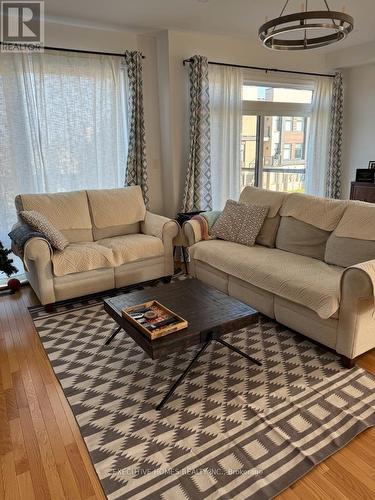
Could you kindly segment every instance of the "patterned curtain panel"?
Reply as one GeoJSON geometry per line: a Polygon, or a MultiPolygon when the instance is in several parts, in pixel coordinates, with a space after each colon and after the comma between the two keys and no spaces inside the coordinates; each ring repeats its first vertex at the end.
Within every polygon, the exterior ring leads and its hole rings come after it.
{"type": "Polygon", "coordinates": [[[342,154],[343,134],[343,105],[344,101],[343,80],[342,73],[336,73],[333,84],[331,108],[331,122],[330,133],[329,156],[326,184],[326,197],[335,198],[339,199],[341,195],[342,154]]]}
{"type": "Polygon", "coordinates": [[[209,92],[208,63],[207,58],[200,56],[195,56],[191,59],[190,66],[190,151],[183,201],[182,211],[203,210],[212,210],[211,162],[210,145],[210,107],[209,92]]]}
{"type": "Polygon", "coordinates": [[[147,166],[145,150],[145,129],[144,118],[143,95],[142,60],[142,56],[140,52],[136,51],[125,51],[125,62],[127,70],[129,93],[129,138],[127,164],[126,185],[139,185],[142,190],[144,201],[147,207],[149,200],[148,195],[147,172],[147,166]]]}

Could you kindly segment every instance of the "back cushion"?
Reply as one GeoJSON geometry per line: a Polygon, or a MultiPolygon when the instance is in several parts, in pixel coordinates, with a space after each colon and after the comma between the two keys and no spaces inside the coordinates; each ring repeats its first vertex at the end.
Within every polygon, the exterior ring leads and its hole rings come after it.
{"type": "Polygon", "coordinates": [[[67,239],[70,243],[77,242],[84,242],[93,241],[92,227],[87,198],[86,191],[78,191],[74,192],[43,194],[34,194],[18,195],[15,201],[17,212],[24,210],[28,211],[33,210],[39,212],[47,218],[67,239]]]}
{"type": "Polygon", "coordinates": [[[344,213],[347,203],[346,201],[336,200],[325,198],[321,198],[297,193],[293,193],[287,198],[280,211],[281,221],[276,241],[276,247],[282,250],[322,260],[324,260],[327,241],[333,231],[336,227],[344,213]]]}
{"type": "Polygon", "coordinates": [[[339,224],[328,240],[325,255],[325,261],[330,264],[345,267],[349,267],[353,265],[375,259],[375,205],[367,203],[354,202],[350,202],[339,224]]]}
{"type": "Polygon", "coordinates": [[[276,244],[277,248],[290,252],[322,260],[324,260],[326,244],[331,232],[325,231],[314,226],[298,220],[292,217],[282,216],[277,237],[276,244]]]}
{"type": "Polygon", "coordinates": [[[256,244],[272,248],[276,247],[275,246],[276,235],[279,227],[280,219],[279,211],[288,194],[284,192],[280,192],[265,190],[258,188],[247,186],[242,190],[239,200],[242,203],[251,203],[260,206],[269,207],[266,219],[256,239],[256,244]]]}
{"type": "Polygon", "coordinates": [[[87,192],[92,220],[94,240],[127,234],[133,234],[139,232],[140,228],[140,221],[145,220],[146,208],[143,199],[141,189],[138,185],[126,188],[99,190],[91,190],[87,192]]]}

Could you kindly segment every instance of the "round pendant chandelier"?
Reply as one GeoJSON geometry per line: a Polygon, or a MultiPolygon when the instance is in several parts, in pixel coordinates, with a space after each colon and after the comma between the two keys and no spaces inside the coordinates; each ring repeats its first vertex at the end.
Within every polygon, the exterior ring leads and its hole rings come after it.
{"type": "Polygon", "coordinates": [[[285,15],[284,14],[290,0],[286,0],[279,17],[266,22],[259,28],[258,36],[265,47],[275,50],[304,50],[322,47],[328,45],[338,42],[346,38],[349,33],[353,30],[354,22],[353,17],[343,12],[339,12],[330,10],[327,0],[324,0],[326,10],[316,11],[308,11],[308,0],[305,0],[301,12],[285,15]]]}

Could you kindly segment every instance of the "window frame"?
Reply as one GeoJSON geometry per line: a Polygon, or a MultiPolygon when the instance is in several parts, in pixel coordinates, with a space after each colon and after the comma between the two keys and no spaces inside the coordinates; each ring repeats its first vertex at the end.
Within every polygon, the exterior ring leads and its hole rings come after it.
{"type": "Polygon", "coordinates": [[[292,159],[292,144],[290,143],[284,143],[283,146],[283,154],[282,152],[283,160],[286,161],[291,161],[292,159]],[[285,153],[288,152],[288,157],[285,157],[285,153]]]}
{"type": "MultiPolygon", "coordinates": [[[[277,82],[273,81],[269,81],[265,78],[260,79],[258,74],[256,78],[244,75],[242,85],[255,85],[272,87],[277,88],[291,88],[301,90],[312,90],[312,96],[311,103],[293,103],[262,101],[248,101],[242,100],[242,116],[255,116],[257,120],[256,151],[254,181],[254,187],[263,187],[263,173],[264,167],[263,163],[264,133],[264,121],[266,116],[290,117],[292,120],[291,134],[293,131],[293,117],[304,118],[302,130],[306,141],[309,129],[307,121],[312,116],[315,85],[315,80],[302,78],[293,80],[279,77],[277,82]]],[[[284,152],[280,151],[280,156],[284,152]]],[[[281,130],[283,126],[281,123],[281,130]]]]}
{"type": "Polygon", "coordinates": [[[295,144],[294,155],[294,159],[299,161],[304,159],[304,143],[297,143],[295,144]],[[300,155],[298,158],[297,155],[297,151],[300,151],[300,155]]]}

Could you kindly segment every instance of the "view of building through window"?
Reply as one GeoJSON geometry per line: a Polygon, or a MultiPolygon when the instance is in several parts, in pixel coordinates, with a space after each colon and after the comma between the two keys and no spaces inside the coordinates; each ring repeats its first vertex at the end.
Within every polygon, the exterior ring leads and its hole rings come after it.
{"type": "MultiPolygon", "coordinates": [[[[241,157],[241,189],[247,185],[253,185],[277,191],[304,192],[305,186],[307,135],[309,116],[282,116],[254,115],[244,114],[242,118],[241,157]]],[[[312,90],[271,88],[248,86],[244,86],[243,99],[249,101],[256,101],[308,104],[312,102],[312,90]]]]}
{"type": "Polygon", "coordinates": [[[262,85],[244,85],[243,88],[242,99],[245,101],[261,101],[283,103],[293,103],[310,104],[312,100],[313,91],[308,89],[287,88],[273,87],[262,85]]]}

